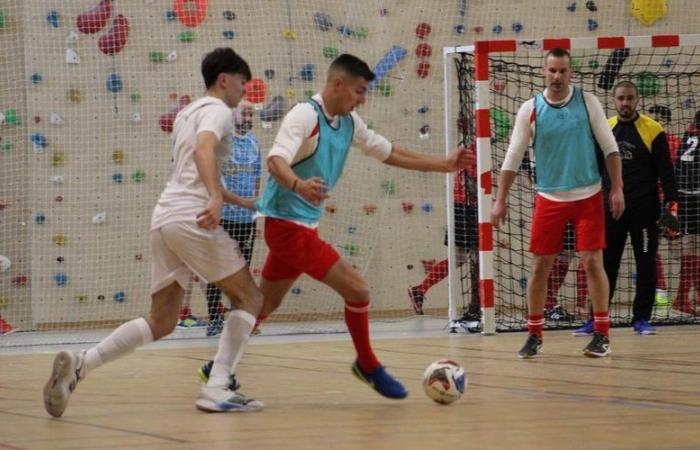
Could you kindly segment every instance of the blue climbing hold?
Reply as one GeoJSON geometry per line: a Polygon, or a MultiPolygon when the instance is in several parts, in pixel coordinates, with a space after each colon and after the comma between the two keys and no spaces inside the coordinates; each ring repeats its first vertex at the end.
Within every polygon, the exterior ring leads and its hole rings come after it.
{"type": "Polygon", "coordinates": [[[370,91],[374,90],[386,74],[389,72],[407,55],[408,51],[402,47],[394,45],[379,61],[374,68],[373,71],[376,77],[372,82],[370,82],[368,87],[370,91]]]}
{"type": "Polygon", "coordinates": [[[301,69],[300,72],[300,76],[303,81],[313,81],[313,80],[315,76],[315,66],[312,64],[304,64],[301,69]]]}
{"type": "Polygon", "coordinates": [[[66,274],[62,273],[59,272],[54,275],[54,280],[57,286],[63,286],[67,284],[68,282],[68,277],[66,274]]]}
{"type": "Polygon", "coordinates": [[[297,287],[293,287],[291,290],[291,293],[295,295],[299,295],[301,292],[301,288],[297,287]]]}
{"type": "Polygon", "coordinates": [[[49,25],[53,27],[54,28],[58,28],[60,25],[60,15],[58,11],[53,10],[48,12],[46,19],[49,25]]]}
{"type": "Polygon", "coordinates": [[[46,220],[46,217],[44,213],[42,212],[38,212],[35,216],[35,222],[40,225],[44,224],[46,220]]]}
{"type": "Polygon", "coordinates": [[[512,29],[516,34],[521,32],[523,30],[523,26],[520,22],[516,22],[512,24],[512,29]]]}
{"type": "Polygon", "coordinates": [[[462,34],[465,32],[465,28],[464,24],[458,24],[453,27],[453,31],[457,34],[462,34]]]}
{"type": "Polygon", "coordinates": [[[113,93],[116,93],[122,90],[123,86],[123,82],[119,74],[115,73],[111,73],[107,78],[106,85],[107,90],[113,93]]]}
{"type": "Polygon", "coordinates": [[[113,173],[112,176],[112,181],[116,184],[121,184],[123,181],[123,174],[121,173],[113,173]]]}
{"type": "Polygon", "coordinates": [[[174,21],[177,19],[177,15],[175,11],[173,10],[167,10],[165,14],[165,17],[167,21],[174,21]]]}
{"type": "Polygon", "coordinates": [[[31,75],[31,82],[36,85],[37,84],[39,84],[42,80],[43,79],[41,74],[37,73],[35,73],[31,75]]]}
{"type": "Polygon", "coordinates": [[[432,203],[426,202],[421,205],[421,209],[424,213],[428,213],[432,212],[433,208],[433,207],[432,203]]]}
{"type": "Polygon", "coordinates": [[[235,34],[232,30],[225,30],[222,34],[225,39],[231,40],[234,38],[235,34]]]}
{"type": "Polygon", "coordinates": [[[596,20],[592,19],[588,19],[587,23],[587,27],[589,31],[593,31],[597,29],[598,27],[598,23],[596,20]]]}
{"type": "Polygon", "coordinates": [[[503,28],[499,23],[492,28],[492,32],[495,34],[500,34],[503,30],[503,28]]]}
{"type": "Polygon", "coordinates": [[[125,301],[125,293],[122,291],[118,291],[120,292],[116,292],[113,296],[113,300],[119,303],[121,303],[125,301]]]}
{"type": "Polygon", "coordinates": [[[30,138],[32,143],[36,146],[44,148],[48,145],[46,137],[42,133],[38,132],[34,132],[36,133],[32,133],[30,138]]]}

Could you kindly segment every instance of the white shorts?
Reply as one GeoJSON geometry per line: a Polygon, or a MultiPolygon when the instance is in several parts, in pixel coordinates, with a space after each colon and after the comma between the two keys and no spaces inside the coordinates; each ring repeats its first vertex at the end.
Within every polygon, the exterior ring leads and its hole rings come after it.
{"type": "Polygon", "coordinates": [[[151,295],[176,281],[185,289],[192,273],[209,282],[216,282],[236,273],[246,266],[246,262],[241,253],[237,242],[229,237],[228,233],[221,227],[211,230],[204,229],[197,226],[196,222],[175,222],[166,224],[150,232],[152,255],[151,295]]]}

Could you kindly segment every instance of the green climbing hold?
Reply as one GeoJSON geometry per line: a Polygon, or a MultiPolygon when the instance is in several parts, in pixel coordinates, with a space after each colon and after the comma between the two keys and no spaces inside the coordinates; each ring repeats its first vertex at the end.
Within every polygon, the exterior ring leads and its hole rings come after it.
{"type": "Polygon", "coordinates": [[[352,243],[348,243],[342,247],[345,251],[346,255],[351,256],[356,256],[359,252],[359,246],[356,244],[352,243]]]}
{"type": "Polygon", "coordinates": [[[130,100],[133,102],[139,102],[141,99],[141,94],[137,92],[130,94],[130,100]]]}
{"type": "Polygon", "coordinates": [[[145,172],[141,170],[137,170],[131,174],[131,178],[133,182],[139,183],[143,181],[145,177],[145,172]]]}
{"type": "Polygon", "coordinates": [[[657,76],[650,72],[645,71],[639,73],[636,77],[636,84],[638,88],[639,93],[641,97],[646,97],[655,96],[659,92],[660,88],[660,84],[657,76]]]}
{"type": "Polygon", "coordinates": [[[588,65],[589,65],[590,68],[595,70],[596,69],[599,67],[599,64],[597,60],[593,59],[594,60],[590,60],[588,65]]]}
{"type": "Polygon", "coordinates": [[[574,72],[580,72],[582,67],[582,63],[580,59],[578,58],[573,58],[571,61],[571,66],[574,72]]]}
{"type": "Polygon", "coordinates": [[[188,30],[181,32],[178,36],[178,40],[182,42],[190,43],[194,41],[195,39],[195,32],[190,30],[188,30]]]}
{"type": "Polygon", "coordinates": [[[148,55],[149,61],[155,63],[161,62],[165,61],[166,57],[166,53],[159,51],[150,51],[148,55]]]}
{"type": "Polygon", "coordinates": [[[383,193],[388,195],[392,195],[396,193],[396,187],[394,181],[389,180],[387,181],[383,181],[381,184],[381,188],[383,193]]]}
{"type": "Polygon", "coordinates": [[[308,89],[310,90],[304,90],[304,98],[308,99],[312,97],[316,91],[308,89]]]}
{"type": "Polygon", "coordinates": [[[0,145],[0,151],[2,151],[4,153],[9,153],[12,149],[13,147],[11,143],[3,143],[1,144],[0,145]]]}
{"type": "Polygon", "coordinates": [[[16,109],[7,109],[4,113],[5,119],[5,123],[8,125],[17,125],[21,124],[21,120],[20,119],[17,115],[17,113],[16,109]]]}
{"type": "Polygon", "coordinates": [[[501,142],[508,139],[510,132],[511,128],[511,124],[509,116],[506,112],[499,108],[491,108],[490,113],[493,120],[494,125],[495,137],[494,135],[495,142],[501,142]]]}
{"type": "Polygon", "coordinates": [[[6,24],[6,17],[3,11],[0,11],[0,29],[1,29],[5,28],[6,24]]]}
{"type": "Polygon", "coordinates": [[[323,56],[326,58],[334,58],[338,56],[339,52],[339,50],[335,47],[324,47],[323,50],[323,56]]]}
{"type": "Polygon", "coordinates": [[[383,83],[376,84],[376,89],[378,93],[382,96],[389,97],[392,93],[392,89],[390,84],[381,82],[383,83]]]}
{"type": "Polygon", "coordinates": [[[367,28],[365,27],[358,27],[354,30],[355,34],[355,37],[359,39],[364,39],[368,37],[369,32],[367,28]]]}

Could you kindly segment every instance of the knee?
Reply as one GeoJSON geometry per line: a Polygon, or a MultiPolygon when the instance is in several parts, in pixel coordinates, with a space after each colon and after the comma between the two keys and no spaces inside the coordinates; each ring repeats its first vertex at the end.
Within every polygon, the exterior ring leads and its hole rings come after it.
{"type": "Polygon", "coordinates": [[[535,280],[544,280],[547,278],[549,270],[549,266],[545,260],[539,258],[535,258],[531,272],[530,277],[535,280]]]}
{"type": "Polygon", "coordinates": [[[603,263],[601,258],[591,255],[587,255],[582,257],[582,263],[585,271],[589,276],[593,274],[594,275],[603,271],[603,263]]]}
{"type": "Polygon", "coordinates": [[[346,297],[346,303],[361,303],[359,304],[369,303],[370,299],[370,292],[369,288],[367,284],[364,280],[354,282],[350,287],[349,292],[349,297],[346,297]]]}

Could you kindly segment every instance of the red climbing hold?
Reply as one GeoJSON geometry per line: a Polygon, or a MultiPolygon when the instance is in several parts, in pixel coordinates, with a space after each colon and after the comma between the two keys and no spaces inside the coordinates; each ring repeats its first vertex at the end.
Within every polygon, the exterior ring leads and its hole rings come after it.
{"type": "Polygon", "coordinates": [[[120,52],[126,44],[128,36],[129,30],[128,20],[121,14],[115,18],[112,26],[105,35],[101,36],[98,42],[99,49],[106,55],[113,55],[120,52]]]}
{"type": "Polygon", "coordinates": [[[101,30],[107,23],[112,13],[112,9],[111,0],[102,0],[98,5],[89,10],[78,15],[76,24],[79,31],[85,34],[93,34],[101,30]]]}

